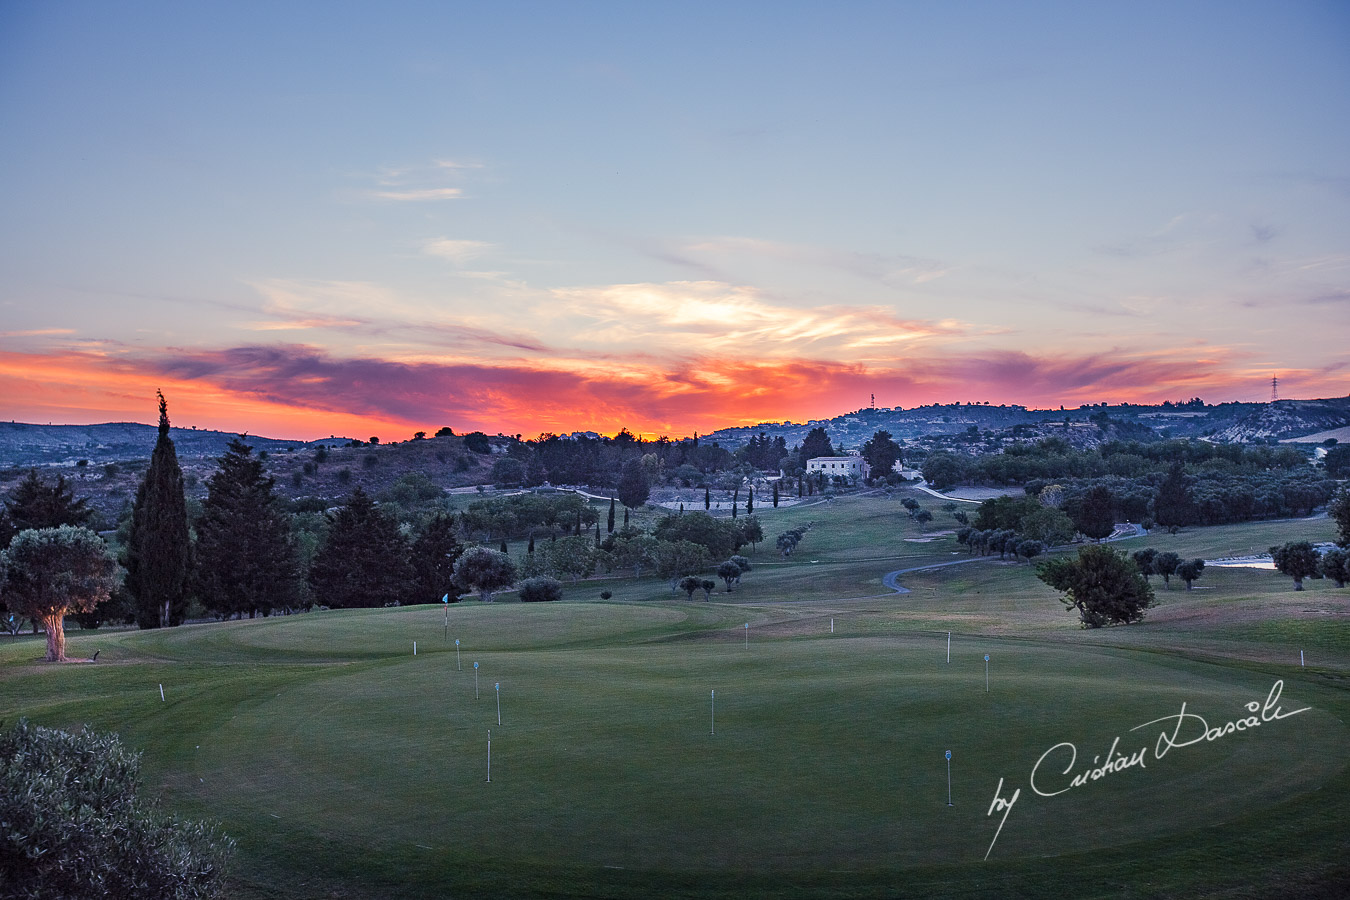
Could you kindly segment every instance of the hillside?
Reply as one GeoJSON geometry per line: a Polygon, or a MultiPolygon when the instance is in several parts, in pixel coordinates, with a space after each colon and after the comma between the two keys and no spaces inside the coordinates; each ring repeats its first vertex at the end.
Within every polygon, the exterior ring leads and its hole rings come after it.
{"type": "Polygon", "coordinates": [[[1274,403],[1231,403],[1208,405],[1198,401],[1150,406],[1132,404],[1083,406],[1071,409],[1037,410],[1019,406],[992,406],[980,404],[938,404],[913,408],[865,408],[828,419],[800,423],[776,422],[722,429],[701,437],[728,446],[739,446],[760,432],[784,438],[789,446],[799,443],[813,427],[823,427],[834,442],[855,450],[877,430],[888,430],[897,441],[910,441],[933,435],[957,435],[973,427],[981,431],[995,431],[1023,426],[1082,425],[1101,420],[1103,413],[1118,426],[1142,426],[1158,438],[1202,438],[1222,443],[1248,443],[1293,438],[1350,425],[1350,397],[1328,399],[1284,400],[1274,403]]]}
{"type": "MultiPolygon", "coordinates": [[[[133,423],[111,423],[91,425],[41,425],[10,422],[0,424],[0,465],[12,467],[41,466],[75,466],[82,458],[93,464],[150,458],[157,436],[156,426],[133,423]]],[[[179,428],[170,428],[170,434],[180,459],[219,457],[237,433],[179,428]]],[[[346,443],[349,439],[332,437],[326,440],[308,442],[249,436],[247,441],[258,450],[278,451],[334,442],[346,443]]]]}

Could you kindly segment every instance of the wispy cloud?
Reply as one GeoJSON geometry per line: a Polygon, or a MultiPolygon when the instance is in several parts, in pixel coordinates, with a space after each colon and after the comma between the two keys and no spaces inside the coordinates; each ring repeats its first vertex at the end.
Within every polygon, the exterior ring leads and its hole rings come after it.
{"type": "Polygon", "coordinates": [[[17,337],[26,337],[72,335],[76,333],[73,329],[59,328],[47,328],[45,329],[37,329],[0,332],[0,337],[10,338],[17,337]]]}
{"type": "Polygon", "coordinates": [[[463,181],[469,171],[484,168],[482,163],[441,158],[417,164],[386,165],[377,169],[373,175],[357,176],[373,180],[377,187],[362,193],[364,197],[371,200],[397,202],[429,202],[461,199],[465,190],[454,183],[463,181]]]}
{"type": "Polygon", "coordinates": [[[441,238],[437,238],[426,242],[423,246],[423,252],[429,255],[445,258],[459,265],[481,256],[493,249],[495,245],[491,243],[477,240],[441,238]]]}
{"type": "Polygon", "coordinates": [[[464,191],[459,188],[439,187],[433,188],[371,191],[368,195],[376,199],[395,201],[421,201],[459,199],[464,191]]]}
{"type": "Polygon", "coordinates": [[[803,265],[843,272],[858,278],[875,281],[890,285],[923,283],[944,277],[953,269],[937,260],[903,254],[869,253],[812,245],[735,236],[721,236],[683,242],[673,251],[663,251],[669,261],[685,261],[696,266],[732,267],[737,259],[761,259],[789,265],[803,265]]]}
{"type": "Polygon", "coordinates": [[[885,308],[832,306],[806,310],[769,304],[756,289],[717,282],[678,282],[661,284],[636,284],[553,290],[559,302],[540,313],[586,324],[575,329],[580,339],[601,344],[658,345],[672,352],[686,346],[699,353],[733,352],[775,357],[827,351],[867,350],[910,343],[938,335],[957,335],[971,329],[957,321],[932,322],[899,318],[885,308]]]}

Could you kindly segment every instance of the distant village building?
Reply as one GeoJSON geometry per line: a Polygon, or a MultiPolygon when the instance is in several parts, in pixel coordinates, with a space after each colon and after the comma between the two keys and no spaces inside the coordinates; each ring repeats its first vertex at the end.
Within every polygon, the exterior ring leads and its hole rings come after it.
{"type": "Polygon", "coordinates": [[[820,472],[830,476],[838,476],[853,477],[861,479],[867,476],[868,466],[865,460],[860,456],[844,456],[819,457],[808,460],[806,468],[808,475],[820,472]]]}

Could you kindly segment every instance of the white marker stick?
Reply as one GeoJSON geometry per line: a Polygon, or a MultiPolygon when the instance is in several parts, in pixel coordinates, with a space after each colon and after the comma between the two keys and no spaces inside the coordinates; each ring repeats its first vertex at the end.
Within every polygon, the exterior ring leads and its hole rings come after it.
{"type": "Polygon", "coordinates": [[[710,692],[710,734],[715,735],[715,689],[710,692]]]}
{"type": "Polygon", "coordinates": [[[165,700],[164,690],[161,682],[159,685],[159,690],[161,697],[162,702],[166,701],[165,700]]]}
{"type": "Polygon", "coordinates": [[[487,784],[491,781],[490,775],[491,757],[491,731],[488,729],[487,752],[487,784]]]}
{"type": "Polygon", "coordinates": [[[950,663],[951,639],[951,634],[950,630],[947,634],[947,663],[950,663]]]}

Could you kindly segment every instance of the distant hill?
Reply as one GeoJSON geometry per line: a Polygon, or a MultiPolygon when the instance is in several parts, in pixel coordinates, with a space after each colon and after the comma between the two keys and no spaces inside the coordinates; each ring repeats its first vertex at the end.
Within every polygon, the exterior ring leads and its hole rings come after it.
{"type": "MultiPolygon", "coordinates": [[[[136,423],[111,423],[91,425],[42,425],[18,423],[0,423],[0,466],[16,467],[39,466],[74,466],[83,458],[93,464],[150,458],[157,436],[157,427],[136,423]]],[[[236,433],[193,429],[171,428],[170,435],[181,459],[212,458],[221,456],[236,433]]],[[[333,438],[310,442],[282,440],[249,435],[247,441],[255,448],[274,452],[324,443],[347,442],[348,438],[333,438]]]]}
{"type": "Polygon", "coordinates": [[[994,406],[979,404],[938,404],[913,408],[864,408],[828,419],[800,423],[774,422],[723,429],[699,437],[729,447],[738,447],[762,431],[770,437],[782,435],[789,447],[801,442],[813,427],[823,427],[834,443],[855,450],[877,430],[888,430],[897,441],[915,440],[929,435],[956,434],[973,428],[990,431],[1048,424],[1100,422],[1106,416],[1123,438],[1200,438],[1221,443],[1246,443],[1285,440],[1350,425],[1350,398],[1283,400],[1276,403],[1227,403],[1213,406],[1197,402],[1148,406],[1130,404],[1083,406],[1069,409],[1037,410],[1019,406],[994,406]]]}
{"type": "Polygon", "coordinates": [[[1286,400],[1264,405],[1215,433],[1211,439],[1219,442],[1232,443],[1248,443],[1266,440],[1292,440],[1350,426],[1350,397],[1337,400],[1318,400],[1312,401],[1286,400]]]}

